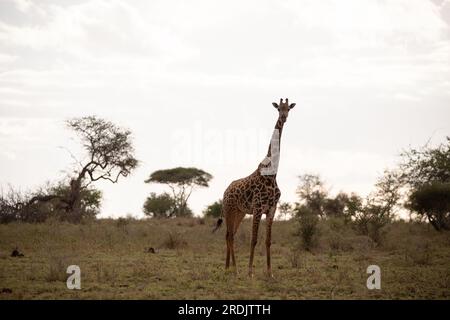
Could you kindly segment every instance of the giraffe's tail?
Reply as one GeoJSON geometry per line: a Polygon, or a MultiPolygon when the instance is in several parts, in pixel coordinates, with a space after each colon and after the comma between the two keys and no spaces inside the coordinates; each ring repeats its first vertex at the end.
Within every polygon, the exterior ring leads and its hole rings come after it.
{"type": "Polygon", "coordinates": [[[216,232],[221,226],[223,222],[223,219],[221,215],[217,221],[216,225],[212,231],[212,233],[216,232]]]}

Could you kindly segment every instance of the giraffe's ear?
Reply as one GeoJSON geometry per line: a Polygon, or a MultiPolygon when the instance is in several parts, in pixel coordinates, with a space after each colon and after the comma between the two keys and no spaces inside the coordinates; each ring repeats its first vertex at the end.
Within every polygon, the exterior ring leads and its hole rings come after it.
{"type": "Polygon", "coordinates": [[[295,107],[296,103],[292,103],[291,105],[290,103],[289,109],[291,109],[295,107]]]}
{"type": "Polygon", "coordinates": [[[272,104],[277,110],[279,107],[279,105],[277,103],[273,102],[272,104]]]}

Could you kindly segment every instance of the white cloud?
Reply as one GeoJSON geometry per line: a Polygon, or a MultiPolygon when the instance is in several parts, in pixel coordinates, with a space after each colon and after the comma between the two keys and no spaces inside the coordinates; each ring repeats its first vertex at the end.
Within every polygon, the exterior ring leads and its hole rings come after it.
{"type": "Polygon", "coordinates": [[[418,98],[412,95],[403,93],[397,93],[394,95],[394,99],[410,101],[417,101],[418,99],[418,98]]]}
{"type": "Polygon", "coordinates": [[[17,57],[16,56],[4,54],[0,53],[0,66],[6,65],[9,64],[17,59],[17,57]]]}
{"type": "MultiPolygon", "coordinates": [[[[145,19],[138,10],[125,1],[100,1],[89,1],[71,6],[61,7],[56,3],[40,8],[46,12],[46,20],[40,25],[17,26],[4,23],[0,24],[0,40],[9,45],[20,46],[37,50],[51,50],[55,53],[66,53],[79,59],[86,59],[101,60],[96,58],[101,55],[101,59],[126,55],[131,56],[154,56],[177,55],[177,52],[184,49],[180,41],[163,26],[152,24],[150,19],[145,19]]],[[[36,13],[29,10],[22,10],[31,17],[36,13]]]]}

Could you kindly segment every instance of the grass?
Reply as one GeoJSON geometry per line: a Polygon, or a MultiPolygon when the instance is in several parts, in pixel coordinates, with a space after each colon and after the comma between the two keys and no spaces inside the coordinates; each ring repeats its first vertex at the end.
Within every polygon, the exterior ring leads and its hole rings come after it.
{"type": "Polygon", "coordinates": [[[315,247],[307,251],[302,247],[296,223],[291,221],[275,222],[273,226],[272,264],[275,279],[265,277],[265,267],[264,222],[260,228],[260,235],[255,254],[255,278],[249,279],[247,275],[247,267],[250,243],[250,221],[244,220],[236,237],[236,251],[239,274],[224,273],[225,244],[225,229],[221,228],[216,234],[211,233],[214,219],[181,219],[133,221],[100,220],[80,225],[53,222],[42,224],[18,224],[0,225],[0,299],[450,299],[450,234],[437,232],[425,224],[397,222],[385,227],[382,244],[375,244],[367,237],[355,234],[349,226],[333,221],[319,221],[320,236],[315,247]],[[366,286],[366,269],[371,263],[381,267],[381,290],[368,290],[366,286]],[[81,290],[69,290],[66,286],[66,267],[73,264],[81,267],[81,290]],[[20,258],[9,257],[16,245],[25,256],[20,258]],[[149,247],[155,248],[155,254],[148,251],[149,247]]]}

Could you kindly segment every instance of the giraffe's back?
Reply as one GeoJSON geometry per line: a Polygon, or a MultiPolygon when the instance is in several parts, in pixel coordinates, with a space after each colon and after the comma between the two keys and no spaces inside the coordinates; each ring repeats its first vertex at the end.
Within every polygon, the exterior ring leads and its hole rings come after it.
{"type": "Polygon", "coordinates": [[[238,211],[247,214],[251,214],[254,205],[263,204],[272,207],[276,204],[280,196],[280,191],[277,185],[275,177],[257,175],[253,174],[250,176],[233,181],[224,192],[223,203],[224,213],[238,211]]]}

